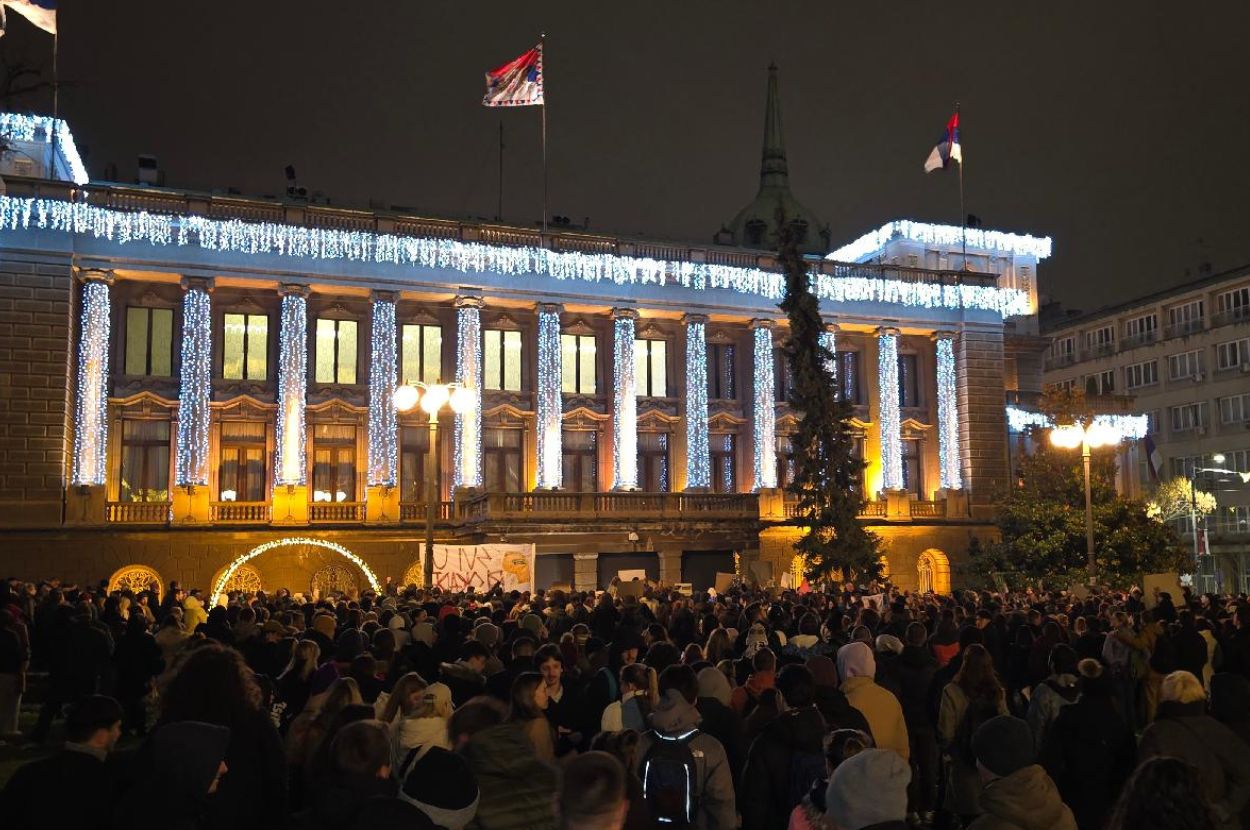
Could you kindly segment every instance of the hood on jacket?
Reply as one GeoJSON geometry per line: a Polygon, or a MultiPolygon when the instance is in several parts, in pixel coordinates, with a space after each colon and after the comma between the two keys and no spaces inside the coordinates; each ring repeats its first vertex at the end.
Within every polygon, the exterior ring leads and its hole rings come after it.
{"type": "Polygon", "coordinates": [[[856,641],[841,647],[837,654],[837,665],[839,674],[843,682],[854,677],[861,677],[874,678],[876,673],[876,663],[874,655],[868,645],[862,642],[856,641]]]}
{"type": "Polygon", "coordinates": [[[722,705],[729,706],[732,693],[727,677],[720,670],[713,667],[706,667],[698,672],[699,697],[717,699],[722,705]]]}
{"type": "Polygon", "coordinates": [[[440,664],[440,673],[456,679],[476,684],[482,681],[483,675],[477,672],[466,664],[461,662],[449,663],[444,662],[440,664]]]}
{"type": "Polygon", "coordinates": [[[152,735],[152,757],[158,790],[170,805],[181,803],[195,805],[203,803],[225,757],[231,733],[227,727],[196,721],[181,721],[162,726],[152,735]]]}
{"type": "Polygon", "coordinates": [[[1250,719],[1250,680],[1240,674],[1223,672],[1213,675],[1210,681],[1210,707],[1212,716],[1224,724],[1243,722],[1250,719]]]}
{"type": "Polygon", "coordinates": [[[832,659],[823,655],[817,655],[808,658],[805,665],[812,674],[814,683],[817,688],[825,687],[834,688],[838,686],[837,668],[832,659]]]}
{"type": "Polygon", "coordinates": [[[980,796],[980,805],[982,812],[1025,830],[1075,830],[1076,825],[1070,811],[1064,804],[1055,785],[1041,766],[1033,765],[1023,768],[1008,776],[994,780],[983,789],[980,796]]]}
{"type": "Polygon", "coordinates": [[[674,689],[669,689],[664,695],[650,717],[651,726],[661,733],[671,735],[681,734],[698,727],[701,717],[696,707],[685,700],[681,693],[674,689]]]}

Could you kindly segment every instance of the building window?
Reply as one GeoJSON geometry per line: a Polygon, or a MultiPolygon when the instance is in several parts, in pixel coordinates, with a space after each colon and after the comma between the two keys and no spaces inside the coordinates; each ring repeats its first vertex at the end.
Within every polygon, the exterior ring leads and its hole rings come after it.
{"type": "Polygon", "coordinates": [[[1086,376],[1085,381],[1085,391],[1087,395],[1113,394],[1115,390],[1115,374],[1114,370],[1107,370],[1102,372],[1086,376]]]}
{"type": "Polygon", "coordinates": [[[408,502],[425,503],[427,494],[426,467],[429,450],[429,426],[402,426],[400,430],[400,470],[401,500],[408,502]]]}
{"type": "Polygon", "coordinates": [[[1170,407],[1170,423],[1172,432],[1182,432],[1205,427],[1207,423],[1206,401],[1170,407]]]}
{"type": "Polygon", "coordinates": [[[638,459],[638,480],[640,488],[646,492],[668,492],[670,480],[669,475],[669,442],[667,433],[644,432],[637,435],[638,459]]]}
{"type": "Polygon", "coordinates": [[[667,397],[666,360],[666,341],[636,339],[634,345],[634,363],[636,395],[640,397],[667,397]]]}
{"type": "Polygon", "coordinates": [[[1201,349],[1168,356],[1169,372],[1169,380],[1175,381],[1185,379],[1200,379],[1203,363],[1201,349]]]}
{"type": "Polygon", "coordinates": [[[597,351],[596,338],[592,335],[583,335],[561,334],[561,389],[563,393],[572,394],[594,395],[597,391],[596,370],[597,351]]]}
{"type": "Polygon", "coordinates": [[[593,430],[563,430],[562,435],[562,488],[575,492],[598,492],[598,459],[597,432],[593,430]]]}
{"type": "Polygon", "coordinates": [[[487,390],[510,391],[519,392],[522,388],[522,332],[488,329],[483,332],[484,343],[483,358],[484,363],[483,386],[487,390]]]}
{"type": "Polygon", "coordinates": [[[1147,420],[1147,434],[1152,435],[1158,435],[1160,431],[1159,410],[1152,410],[1145,413],[1147,420]]]}
{"type": "Polygon", "coordinates": [[[413,383],[438,384],[442,379],[442,328],[434,325],[404,324],[401,331],[401,383],[413,383]]]}
{"type": "Polygon", "coordinates": [[[1242,473],[1250,473],[1250,450],[1236,450],[1225,453],[1225,462],[1222,466],[1235,472],[1242,473]]]}
{"type": "Polygon", "coordinates": [[[263,314],[225,313],[223,320],[223,349],[222,378],[229,379],[265,380],[267,375],[267,348],[268,316],[263,314]]]}
{"type": "Polygon", "coordinates": [[[1235,424],[1250,421],[1250,392],[1221,398],[1219,404],[1221,423],[1225,425],[1235,424]]]}
{"type": "Polygon", "coordinates": [[[223,502],[266,502],[267,479],[266,470],[266,423],[257,421],[223,421],[220,426],[220,461],[218,475],[219,500],[223,502]]]}
{"type": "Polygon", "coordinates": [[[1153,341],[1157,327],[1157,316],[1152,313],[1134,318],[1125,321],[1125,339],[1127,343],[1134,344],[1147,343],[1153,341]]]}
{"type": "Polygon", "coordinates": [[[356,426],[349,424],[315,424],[314,429],[313,478],[313,502],[356,502],[356,426]]]}
{"type": "Polygon", "coordinates": [[[483,430],[482,442],[483,450],[484,484],[488,492],[518,493],[523,491],[524,477],[522,458],[522,430],[513,428],[489,428],[483,430]]]}
{"type": "Polygon", "coordinates": [[[789,486],[793,480],[794,474],[794,460],[792,456],[792,443],[789,435],[777,435],[775,441],[775,455],[777,488],[783,489],[789,486]]]}
{"type": "Polygon", "coordinates": [[[784,348],[776,348],[773,350],[774,370],[775,400],[780,403],[787,403],[793,386],[793,378],[790,362],[784,348]]]}
{"type": "Polygon", "coordinates": [[[120,483],[119,494],[120,500],[126,502],[169,502],[170,452],[170,422],[166,420],[148,420],[128,419],[122,421],[120,483]]]}
{"type": "Polygon", "coordinates": [[[173,375],[173,310],[165,308],[133,307],[127,307],[126,327],[125,362],[124,370],[126,375],[169,377],[173,375]]]}
{"type": "Polygon", "coordinates": [[[1113,325],[1108,325],[1086,332],[1086,350],[1091,354],[1097,355],[1110,353],[1114,347],[1115,329],[1113,325]]]}
{"type": "Polygon", "coordinates": [[[1066,337],[1058,338],[1053,341],[1051,346],[1052,356],[1057,359],[1062,358],[1069,358],[1075,355],[1076,350],[1075,345],[1075,339],[1072,335],[1066,337]]]}
{"type": "Polygon", "coordinates": [[[1176,336],[1187,334],[1201,329],[1204,315],[1204,300],[1198,299],[1168,309],[1169,327],[1169,335],[1176,336]]]}
{"type": "Polygon", "coordinates": [[[836,365],[836,387],[841,399],[855,405],[862,404],[859,365],[859,353],[855,351],[838,351],[836,365]]]}
{"type": "Polygon", "coordinates": [[[709,437],[711,477],[711,484],[713,492],[720,493],[736,493],[737,489],[735,435],[728,434],[714,434],[709,437]]]}
{"type": "Polygon", "coordinates": [[[731,344],[711,344],[707,348],[708,398],[712,400],[736,400],[735,365],[735,346],[731,344]]]}
{"type": "Polygon", "coordinates": [[[898,359],[898,373],[899,403],[900,407],[920,407],[920,386],[917,368],[918,364],[918,356],[914,354],[899,354],[898,359]]]}
{"type": "Polygon", "coordinates": [[[1158,383],[1158,363],[1155,359],[1125,367],[1125,384],[1127,389],[1133,389],[1158,383]]]}
{"type": "Polygon", "coordinates": [[[1250,287],[1243,287],[1221,293],[1217,297],[1217,309],[1220,316],[1220,322],[1230,322],[1250,318],[1250,287]]]}
{"type": "Polygon", "coordinates": [[[1217,370],[1229,370],[1250,365],[1250,338],[1244,338],[1216,345],[1217,361],[1217,370]]]}
{"type": "Polygon", "coordinates": [[[357,321],[321,318],[316,319],[316,367],[315,382],[323,384],[337,384],[348,385],[357,383],[357,342],[358,326],[357,321]]]}
{"type": "Polygon", "coordinates": [[[902,447],[902,467],[903,489],[920,499],[924,499],[921,447],[921,441],[917,439],[905,439],[901,441],[902,447]]]}
{"type": "Polygon", "coordinates": [[[1051,387],[1061,392],[1071,393],[1077,388],[1077,380],[1072,378],[1050,384],[1051,387]]]}

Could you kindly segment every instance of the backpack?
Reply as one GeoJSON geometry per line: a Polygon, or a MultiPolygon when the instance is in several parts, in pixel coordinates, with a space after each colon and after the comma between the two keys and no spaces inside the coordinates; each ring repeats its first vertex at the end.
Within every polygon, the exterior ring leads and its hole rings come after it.
{"type": "Polygon", "coordinates": [[[788,807],[791,810],[802,802],[803,798],[810,792],[815,782],[825,778],[827,770],[825,756],[820,752],[804,752],[795,750],[791,755],[789,780],[790,784],[788,807]]]}
{"type": "Polygon", "coordinates": [[[955,734],[953,755],[968,766],[976,766],[976,757],[972,747],[972,739],[979,726],[1000,714],[997,702],[980,700],[975,702],[970,700],[955,734]]]}
{"type": "Polygon", "coordinates": [[[655,820],[669,827],[679,828],[693,826],[698,810],[699,769],[689,743],[700,733],[696,728],[678,736],[668,736],[652,731],[653,742],[642,762],[642,775],[643,795],[655,820]]]}

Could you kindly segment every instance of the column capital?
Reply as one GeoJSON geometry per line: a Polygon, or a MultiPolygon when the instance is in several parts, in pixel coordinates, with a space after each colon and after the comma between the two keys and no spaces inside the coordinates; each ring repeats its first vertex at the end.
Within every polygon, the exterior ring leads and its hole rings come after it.
{"type": "Polygon", "coordinates": [[[110,286],[114,284],[114,272],[110,269],[88,269],[80,268],[75,270],[75,278],[80,282],[85,284],[91,282],[100,282],[110,286]]]}
{"type": "Polygon", "coordinates": [[[895,327],[886,325],[878,327],[877,332],[877,336],[892,336],[897,337],[901,335],[901,331],[895,327]]]}
{"type": "Polygon", "coordinates": [[[637,321],[640,316],[636,309],[623,307],[616,307],[611,310],[611,315],[614,320],[621,319],[627,319],[637,321]]]}
{"type": "Polygon", "coordinates": [[[773,330],[776,326],[776,321],[769,319],[757,318],[751,320],[749,324],[749,329],[753,331],[760,329],[773,330]]]}
{"type": "Polygon", "coordinates": [[[956,337],[956,332],[948,329],[943,329],[941,330],[937,330],[931,333],[930,338],[934,343],[941,340],[952,340],[956,337]]]}
{"type": "Polygon", "coordinates": [[[709,320],[708,315],[700,314],[687,313],[682,318],[682,323],[688,326],[692,324],[707,324],[709,320]]]}
{"type": "Polygon", "coordinates": [[[180,280],[180,286],[185,291],[189,291],[195,289],[201,290],[207,293],[211,293],[215,286],[215,279],[212,277],[188,276],[183,275],[180,280]]]}
{"type": "Polygon", "coordinates": [[[841,330],[840,325],[834,322],[824,322],[824,331],[828,333],[838,334],[841,330]]]}
{"type": "Polygon", "coordinates": [[[307,299],[311,292],[310,287],[304,284],[284,283],[279,286],[278,293],[282,296],[296,296],[307,299]]]}
{"type": "Polygon", "coordinates": [[[461,295],[456,297],[454,301],[454,307],[458,309],[467,308],[480,309],[484,307],[484,299],[480,296],[461,295]]]}
{"type": "Polygon", "coordinates": [[[371,302],[386,302],[397,303],[399,298],[399,292],[375,289],[370,291],[370,298],[371,302]]]}
{"type": "Polygon", "coordinates": [[[558,316],[564,312],[564,305],[557,303],[538,303],[536,306],[536,312],[540,314],[554,314],[558,316]]]}

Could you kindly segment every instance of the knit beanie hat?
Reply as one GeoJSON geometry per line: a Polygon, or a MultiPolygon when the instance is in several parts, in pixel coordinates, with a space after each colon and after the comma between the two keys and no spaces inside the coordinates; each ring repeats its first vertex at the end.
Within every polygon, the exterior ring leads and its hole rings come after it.
{"type": "Polygon", "coordinates": [[[1035,760],[1034,744],[1031,730],[1025,720],[1008,715],[999,715],[985,722],[978,727],[972,738],[973,753],[981,766],[998,777],[1005,777],[1033,764],[1035,760]]]}
{"type": "Polygon", "coordinates": [[[328,691],[330,687],[339,677],[339,670],[333,661],[327,661],[319,666],[314,672],[311,678],[309,692],[310,696],[315,696],[328,691]]]}
{"type": "Polygon", "coordinates": [[[911,778],[911,768],[896,751],[882,749],[866,749],[841,762],[830,777],[826,792],[826,812],[836,826],[845,830],[858,830],[880,824],[904,821],[907,815],[907,788],[911,778]]]}
{"type": "Polygon", "coordinates": [[[411,752],[405,761],[399,798],[419,808],[437,825],[448,830],[460,830],[475,817],[479,798],[479,790],[473,770],[461,756],[439,747],[427,745],[411,752]]]}
{"type": "Polygon", "coordinates": [[[325,613],[320,613],[315,615],[312,621],[312,627],[318,632],[329,638],[333,638],[337,625],[337,621],[333,615],[325,613]]]}
{"type": "Polygon", "coordinates": [[[902,653],[903,649],[903,643],[898,637],[888,634],[880,634],[876,639],[876,652],[891,652],[897,655],[902,653]]]}
{"type": "Polygon", "coordinates": [[[490,648],[494,647],[499,641],[500,631],[498,627],[491,623],[488,622],[477,625],[473,632],[474,638],[478,641],[490,648]]]}
{"type": "Polygon", "coordinates": [[[863,676],[871,678],[875,677],[876,669],[875,658],[872,650],[866,643],[855,641],[841,647],[837,653],[837,665],[839,674],[844,682],[849,678],[863,676]]]}
{"type": "Polygon", "coordinates": [[[732,693],[727,677],[718,668],[708,667],[699,671],[697,677],[700,697],[713,698],[725,706],[729,706],[732,693]]]}
{"type": "Polygon", "coordinates": [[[365,651],[364,637],[359,629],[349,628],[340,635],[336,643],[335,660],[341,662],[350,662],[365,651]]]}

